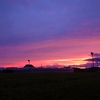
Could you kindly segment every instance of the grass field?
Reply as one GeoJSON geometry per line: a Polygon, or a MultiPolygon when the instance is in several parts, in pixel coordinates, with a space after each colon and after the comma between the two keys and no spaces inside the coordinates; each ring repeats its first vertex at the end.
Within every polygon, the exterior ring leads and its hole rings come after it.
{"type": "Polygon", "coordinates": [[[96,72],[98,73],[88,72],[90,73],[75,73],[57,72],[39,72],[35,73],[0,73],[0,100],[99,100],[100,98],[100,73],[96,72]]]}

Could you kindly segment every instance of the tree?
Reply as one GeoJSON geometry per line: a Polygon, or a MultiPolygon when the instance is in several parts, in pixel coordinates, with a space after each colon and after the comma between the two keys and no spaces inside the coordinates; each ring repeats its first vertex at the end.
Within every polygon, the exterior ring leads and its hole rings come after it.
{"type": "Polygon", "coordinates": [[[30,64],[30,60],[28,60],[29,65],[30,64]]]}
{"type": "Polygon", "coordinates": [[[92,62],[93,66],[91,67],[94,67],[94,54],[95,53],[91,52],[92,62]]]}

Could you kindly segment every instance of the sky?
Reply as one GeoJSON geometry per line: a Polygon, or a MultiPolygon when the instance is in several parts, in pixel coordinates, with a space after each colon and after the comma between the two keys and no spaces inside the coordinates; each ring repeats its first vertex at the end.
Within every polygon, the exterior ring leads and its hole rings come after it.
{"type": "Polygon", "coordinates": [[[36,67],[41,66],[41,63],[43,66],[50,65],[63,65],[67,66],[72,65],[78,65],[87,63],[91,57],[90,56],[90,52],[94,52],[99,55],[100,51],[100,0],[0,0],[0,66],[3,67],[7,67],[11,66],[16,67],[22,67],[26,64],[27,64],[28,59],[30,60],[32,64],[36,67]]]}

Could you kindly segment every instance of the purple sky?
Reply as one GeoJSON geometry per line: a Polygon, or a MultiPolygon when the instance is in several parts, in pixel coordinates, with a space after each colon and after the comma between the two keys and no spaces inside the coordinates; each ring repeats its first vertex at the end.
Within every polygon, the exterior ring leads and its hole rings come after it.
{"type": "Polygon", "coordinates": [[[78,64],[78,62],[74,62],[69,60],[72,59],[88,58],[90,52],[92,51],[96,53],[100,53],[100,0],[1,0],[0,5],[0,66],[24,66],[28,59],[29,59],[33,62],[31,63],[35,66],[39,66],[42,62],[44,65],[49,64],[66,64],[64,65],[71,64],[78,64]]]}

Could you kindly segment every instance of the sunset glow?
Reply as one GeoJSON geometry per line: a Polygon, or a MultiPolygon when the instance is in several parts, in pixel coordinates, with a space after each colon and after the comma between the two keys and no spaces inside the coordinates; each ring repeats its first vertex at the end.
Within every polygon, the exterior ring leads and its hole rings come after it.
{"type": "Polygon", "coordinates": [[[42,66],[53,65],[57,64],[58,65],[70,66],[71,65],[80,65],[85,64],[88,62],[84,60],[87,59],[91,58],[90,52],[100,53],[100,10],[100,1],[98,0],[72,0],[74,1],[68,0],[57,0],[59,1],[51,0],[38,0],[40,1],[32,0],[6,0],[4,1],[2,0],[0,4],[0,13],[1,11],[0,18],[0,67],[22,67],[29,62],[26,61],[30,58],[31,64],[32,64],[36,67],[42,66]]]}

